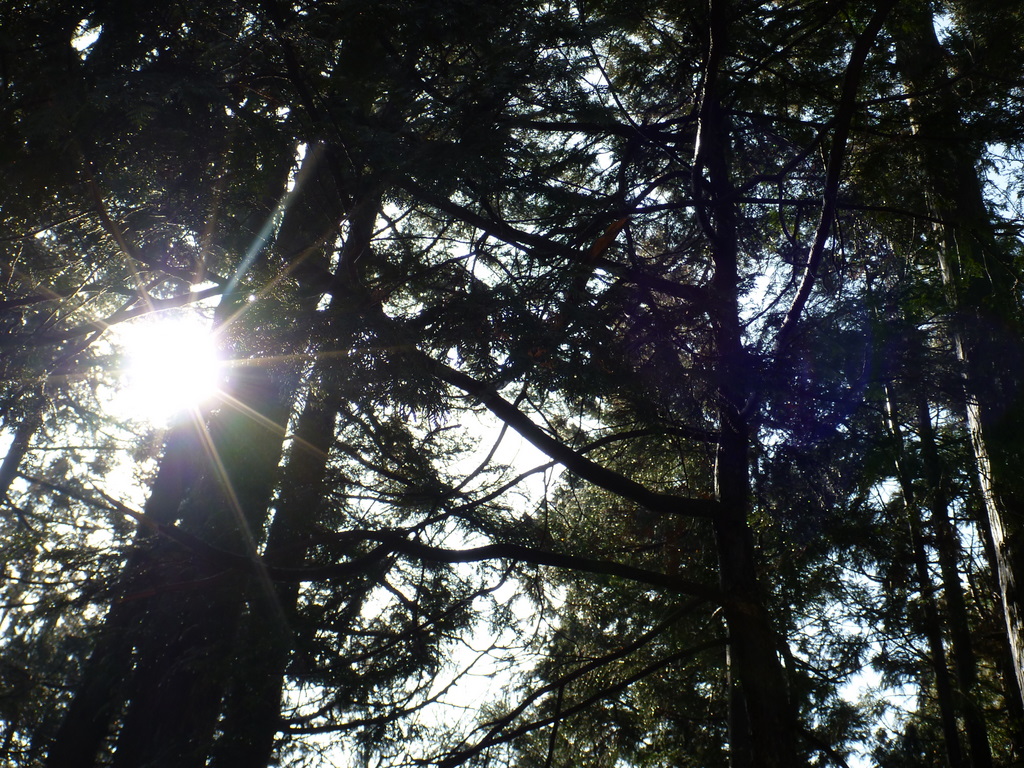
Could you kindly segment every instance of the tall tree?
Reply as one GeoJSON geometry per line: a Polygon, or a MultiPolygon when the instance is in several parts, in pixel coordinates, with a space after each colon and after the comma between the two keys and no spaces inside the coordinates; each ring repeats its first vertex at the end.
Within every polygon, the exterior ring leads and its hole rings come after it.
{"type": "Polygon", "coordinates": [[[968,133],[947,67],[946,56],[936,37],[933,16],[925,4],[911,4],[902,9],[893,31],[899,69],[913,97],[908,101],[921,177],[934,218],[941,271],[954,317],[953,331],[958,354],[963,362],[969,426],[994,544],[1007,631],[1020,686],[1024,681],[1024,605],[1021,601],[1024,559],[1021,547],[1022,492],[1017,469],[1024,458],[1019,436],[1024,425],[1024,399],[1021,395],[1021,353],[1016,345],[1003,340],[1021,338],[1020,301],[1014,289],[1020,270],[1014,247],[997,236],[986,202],[978,169],[980,158],[977,140],[968,133]]]}
{"type": "MultiPolygon", "coordinates": [[[[4,378],[0,414],[13,446],[1,469],[11,510],[52,509],[53,520],[30,536],[14,522],[1,528],[22,583],[4,593],[19,601],[3,640],[18,661],[1,678],[18,688],[37,669],[60,685],[33,684],[4,747],[27,765],[49,749],[49,765],[258,765],[314,762],[323,748],[382,763],[562,764],[783,766],[842,761],[877,721],[841,689],[875,646],[879,666],[929,692],[931,673],[919,662],[918,594],[932,594],[930,552],[938,553],[952,622],[953,673],[944,711],[951,763],[962,717],[972,760],[984,766],[985,718],[995,712],[991,685],[971,670],[971,599],[956,607],[958,526],[942,522],[950,504],[925,415],[880,417],[883,358],[907,352],[881,325],[904,327],[932,274],[904,255],[930,246],[915,225],[934,222],[952,291],[975,430],[995,479],[1012,464],[1013,366],[989,363],[982,318],[1017,329],[1010,281],[991,308],[981,287],[985,250],[983,191],[957,115],[977,114],[993,138],[1011,135],[990,104],[1009,85],[967,98],[914,68],[929,56],[924,7],[855,2],[778,5],[739,0],[702,2],[318,3],[79,4],[55,1],[12,9],[3,33],[5,192],[4,378]],[[143,511],[109,493],[113,466],[85,466],[69,445],[61,463],[41,459],[44,438],[67,441],[68,413],[86,414],[98,435],[112,420],[85,384],[55,388],[52,380],[97,367],[105,327],[197,295],[220,296],[215,324],[232,357],[223,403],[169,435],[143,511]],[[450,732],[428,710],[462,696],[455,647],[476,642],[489,622],[491,663],[515,670],[506,700],[450,732]],[[547,457],[537,470],[503,466],[500,445],[512,430],[547,457]],[[915,512],[912,537],[882,535],[894,517],[896,479],[915,512]],[[504,595],[510,583],[533,599],[541,632],[534,640],[504,595]],[[110,537],[87,536],[73,526],[114,514],[110,537]],[[78,575],[33,609],[61,569],[78,575]],[[915,145],[921,162],[902,164],[890,147],[915,145]],[[544,490],[523,491],[528,479],[557,467],[544,490]],[[890,452],[893,429],[904,437],[898,473],[890,452]],[[907,170],[896,186],[878,157],[907,170]],[[913,551],[919,590],[903,578],[913,551]],[[31,627],[36,641],[14,641],[15,627],[31,627]],[[954,182],[974,172],[969,201],[954,182]]],[[[905,404],[953,403],[939,384],[948,361],[922,354],[924,376],[891,380],[905,404]]],[[[899,749],[915,760],[937,744],[928,703],[908,718],[899,749]]],[[[945,669],[942,604],[931,604],[932,667],[945,669]]],[[[985,492],[1000,520],[1000,480],[985,492]]],[[[985,569],[963,561],[967,578],[984,581],[985,569]]]]}

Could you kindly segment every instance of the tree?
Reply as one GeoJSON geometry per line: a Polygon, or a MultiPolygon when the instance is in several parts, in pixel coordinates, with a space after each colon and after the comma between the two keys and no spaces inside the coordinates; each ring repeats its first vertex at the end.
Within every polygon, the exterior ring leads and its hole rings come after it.
{"type": "MultiPolygon", "coordinates": [[[[923,9],[875,3],[565,3],[200,4],[153,8],[118,2],[87,7],[58,1],[8,10],[3,42],[6,153],[12,158],[3,236],[9,245],[3,426],[13,441],[2,469],[11,510],[52,509],[52,520],[28,537],[12,522],[2,544],[24,581],[5,593],[15,610],[2,638],[16,660],[3,677],[27,702],[9,710],[5,749],[20,764],[134,766],[316,764],[321,750],[348,751],[351,761],[535,764],[780,766],[841,763],[878,722],[875,711],[847,702],[842,688],[874,652],[878,667],[926,692],[942,669],[947,759],[955,766],[962,720],[973,764],[1011,754],[983,666],[994,655],[974,642],[988,617],[981,591],[958,601],[961,577],[984,583],[986,568],[956,558],[967,528],[944,517],[971,494],[945,480],[930,409],[953,431],[960,402],[946,390],[950,355],[911,353],[911,336],[941,351],[940,336],[917,327],[946,311],[926,289],[935,274],[908,255],[928,248],[969,261],[960,233],[992,231],[971,149],[959,131],[946,147],[970,200],[950,184],[928,137],[973,111],[992,140],[1013,141],[995,105],[1014,85],[989,86],[966,101],[915,67],[936,60],[923,9]],[[70,447],[59,463],[39,458],[44,436],[68,444],[69,412],[88,413],[93,435],[116,429],[100,397],[39,379],[102,364],[107,326],[194,298],[220,297],[213,322],[233,362],[219,406],[121,460],[159,457],[145,505],[111,490],[114,462],[86,467],[70,447]],[[506,698],[457,728],[429,726],[466,679],[454,650],[490,624],[486,656],[511,672],[506,698]],[[548,457],[537,470],[502,465],[498,443],[511,430],[548,457]],[[542,631],[533,639],[501,593],[509,583],[531,596],[542,631]],[[67,522],[116,520],[107,539],[67,531],[67,522]],[[84,574],[33,608],[58,571],[84,574]],[[516,496],[528,478],[557,466],[547,489],[516,496]],[[917,185],[902,190],[877,160],[883,157],[917,185]],[[915,354],[926,376],[890,376],[915,354]],[[933,553],[943,580],[944,605],[934,595],[933,553]],[[918,222],[935,223],[941,242],[919,236],[918,222]],[[923,635],[930,640],[930,665],[917,662],[923,635]],[[879,535],[897,517],[907,537],[879,535]],[[915,145],[915,163],[891,149],[915,145]],[[912,552],[917,587],[904,577],[912,552]]],[[[1015,402],[1007,389],[976,405],[987,381],[1015,381],[1008,361],[980,363],[982,289],[946,269],[976,434],[996,478],[1020,448],[1004,429],[1015,402]]],[[[927,702],[906,716],[899,747],[879,739],[877,761],[922,761],[940,753],[927,702]]],[[[1013,573],[1006,502],[991,502],[999,571],[1013,573]]],[[[1017,307],[1007,279],[996,314],[1009,324],[1017,307]]],[[[973,29],[980,11],[964,5],[956,28],[973,29]]],[[[1004,572],[1004,600],[1012,634],[1015,599],[1004,572]]],[[[1012,248],[997,263],[1014,275],[1012,248]]]]}
{"type": "Polygon", "coordinates": [[[913,6],[900,17],[901,31],[896,34],[897,62],[910,89],[925,94],[910,101],[910,110],[918,145],[920,170],[931,208],[938,222],[939,254],[943,282],[949,294],[950,309],[956,316],[953,332],[959,356],[963,360],[968,419],[995,548],[1007,631],[1018,676],[1018,687],[1024,687],[1024,617],[1020,600],[1023,558],[1020,552],[1020,493],[1014,485],[1021,459],[1019,438],[1019,360],[995,353],[1004,332],[1011,338],[1019,336],[1019,299],[1013,291],[1018,268],[1012,249],[995,234],[976,167],[979,157],[966,137],[962,114],[951,97],[951,83],[943,73],[943,54],[936,38],[931,16],[923,6],[913,6]]]}

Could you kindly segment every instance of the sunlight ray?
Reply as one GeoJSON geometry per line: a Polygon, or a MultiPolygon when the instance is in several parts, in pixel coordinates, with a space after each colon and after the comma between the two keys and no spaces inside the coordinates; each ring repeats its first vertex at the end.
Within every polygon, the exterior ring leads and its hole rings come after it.
{"type": "MultiPolygon", "coordinates": [[[[210,433],[202,411],[196,407],[192,412],[203,446],[216,480],[223,492],[229,509],[236,523],[247,556],[253,564],[258,582],[272,608],[274,617],[287,634],[291,634],[293,630],[278,596],[259,549],[259,545],[253,530],[246,517],[242,505],[223,460],[210,433]]],[[[232,397],[227,397],[238,411],[252,418],[262,425],[284,433],[283,427],[232,397]]]]}
{"type": "Polygon", "coordinates": [[[196,409],[193,413],[203,445],[216,479],[224,494],[229,508],[238,525],[247,553],[254,561],[258,559],[258,551],[252,531],[245,518],[241,503],[225,465],[200,411],[196,409]]]}
{"type": "MultiPolygon", "coordinates": [[[[302,184],[310,173],[306,171],[295,176],[273,212],[264,223],[225,288],[225,295],[233,292],[249,270],[280,224],[286,212],[294,200],[302,184]]],[[[297,150],[296,155],[297,162],[301,162],[305,154],[306,149],[305,145],[300,145],[297,150]]]]}

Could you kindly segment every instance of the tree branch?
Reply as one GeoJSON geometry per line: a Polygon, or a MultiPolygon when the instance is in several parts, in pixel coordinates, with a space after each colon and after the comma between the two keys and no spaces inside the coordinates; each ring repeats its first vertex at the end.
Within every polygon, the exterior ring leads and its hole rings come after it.
{"type": "Polygon", "coordinates": [[[176,526],[159,523],[146,513],[132,508],[98,489],[93,489],[103,498],[101,502],[81,492],[19,472],[22,478],[90,505],[119,512],[151,531],[186,549],[210,564],[286,583],[319,581],[353,577],[367,572],[370,567],[396,554],[404,554],[423,561],[450,564],[479,562],[499,559],[552,567],[580,573],[616,577],[662,589],[720,603],[723,597],[717,588],[612,561],[591,559],[514,544],[494,544],[459,550],[436,547],[408,539],[401,530],[353,530],[320,537],[324,541],[333,540],[348,546],[369,541],[379,544],[369,552],[345,562],[322,566],[300,567],[269,566],[261,559],[220,549],[176,526]]]}
{"type": "Polygon", "coordinates": [[[652,491],[634,480],[596,463],[547,433],[491,387],[422,353],[417,353],[437,378],[479,399],[489,411],[506,423],[531,444],[581,478],[617,495],[635,502],[651,511],[666,514],[711,518],[719,512],[718,502],[708,499],[699,499],[652,491]]]}
{"type": "Polygon", "coordinates": [[[895,5],[896,0],[881,0],[877,9],[855,43],[845,72],[840,101],[834,121],[835,128],[827,162],[825,184],[822,195],[821,214],[799,288],[777,336],[777,358],[782,358],[795,332],[796,325],[813,289],[817,271],[830,235],[838,201],[838,192],[842,167],[845,160],[847,140],[858,103],[856,98],[867,54],[886,17],[895,5]]]}
{"type": "MultiPolygon", "coordinates": [[[[402,178],[397,182],[400,187],[431,206],[507,244],[527,251],[536,250],[563,257],[572,262],[584,263],[589,269],[598,268],[637,285],[702,306],[706,303],[706,292],[698,286],[680,283],[655,275],[648,274],[639,269],[604,258],[588,259],[587,249],[578,249],[566,244],[557,242],[546,236],[521,230],[503,221],[487,218],[449,199],[431,192],[410,178],[402,178]]],[[[630,211],[629,207],[615,212],[618,218],[629,215],[630,211]]]]}
{"type": "Polygon", "coordinates": [[[557,719],[564,719],[591,706],[595,703],[616,694],[648,676],[671,664],[711,648],[722,645],[724,641],[715,639],[677,652],[658,660],[635,673],[581,701],[563,710],[555,716],[546,717],[524,725],[504,735],[490,740],[486,739],[473,746],[437,761],[438,768],[454,768],[470,758],[492,746],[511,741],[520,736],[551,724],[557,719]]]}
{"type": "MultiPolygon", "coordinates": [[[[488,560],[509,560],[528,564],[552,567],[573,572],[615,577],[678,594],[683,594],[720,603],[723,597],[717,588],[614,561],[593,559],[516,544],[492,544],[465,549],[448,549],[436,547],[406,538],[403,532],[384,530],[354,530],[340,533],[332,537],[347,544],[363,541],[376,541],[389,552],[407,555],[424,561],[450,564],[480,562],[488,560]]],[[[330,575],[334,565],[317,568],[268,568],[267,573],[274,579],[308,581],[330,575]]]]}

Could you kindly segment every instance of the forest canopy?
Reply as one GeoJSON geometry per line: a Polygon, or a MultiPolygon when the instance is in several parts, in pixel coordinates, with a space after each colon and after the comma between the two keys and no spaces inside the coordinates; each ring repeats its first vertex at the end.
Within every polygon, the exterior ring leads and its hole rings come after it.
{"type": "Polygon", "coordinates": [[[9,0],[0,10],[0,761],[15,768],[353,766],[676,768],[831,766],[990,768],[1024,764],[1024,8],[1015,0],[675,0],[419,0],[196,2],[9,0]]]}

